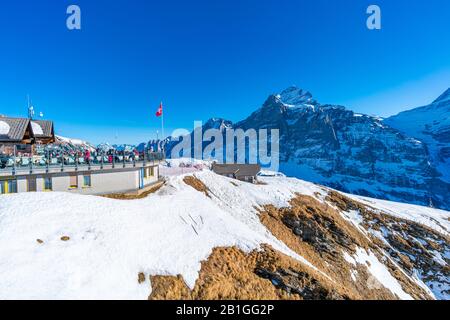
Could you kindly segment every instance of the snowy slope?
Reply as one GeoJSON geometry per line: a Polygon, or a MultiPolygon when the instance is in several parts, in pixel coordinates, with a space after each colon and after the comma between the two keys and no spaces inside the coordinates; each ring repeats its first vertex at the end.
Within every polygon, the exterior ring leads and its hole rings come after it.
{"type": "Polygon", "coordinates": [[[88,142],[79,139],[69,138],[56,135],[56,144],[65,145],[71,148],[81,148],[88,149],[92,151],[96,150],[95,146],[88,142]]]}
{"type": "Polygon", "coordinates": [[[364,197],[347,194],[347,196],[363,203],[380,211],[402,219],[409,220],[426,226],[445,236],[450,236],[450,227],[449,212],[444,210],[435,209],[427,207],[394,202],[383,200],[364,197]]]}
{"type": "MultiPolygon", "coordinates": [[[[275,184],[271,190],[258,195],[253,189],[248,192],[256,195],[244,204],[239,204],[236,195],[227,200],[232,207],[241,209],[233,215],[202,194],[181,182],[181,177],[174,177],[168,186],[146,199],[127,202],[90,196],[83,196],[61,193],[39,193],[19,194],[0,197],[0,242],[9,244],[0,246],[0,298],[23,299],[27,298],[76,299],[146,299],[149,294],[148,286],[137,284],[137,273],[182,275],[189,286],[193,287],[200,268],[200,261],[206,259],[214,247],[225,246],[237,246],[246,251],[258,248],[261,243],[267,243],[280,250],[297,258],[303,260],[268,233],[259,221],[253,205],[275,202],[285,206],[293,191],[282,184],[275,184]],[[64,242],[59,239],[63,236],[70,236],[70,241],[64,242]],[[36,239],[44,240],[44,244],[37,244],[36,239]]],[[[211,178],[212,173],[204,172],[204,176],[211,178]]]]}
{"type": "MultiPolygon", "coordinates": [[[[208,187],[210,198],[185,184],[182,176],[171,177],[166,185],[155,194],[140,200],[124,201],[62,193],[32,193],[0,196],[0,269],[0,299],[146,299],[151,291],[149,280],[142,284],[137,283],[137,275],[141,272],[149,275],[182,275],[189,287],[193,288],[200,269],[200,262],[208,258],[213,248],[236,246],[247,252],[259,248],[261,244],[267,244],[311,267],[310,262],[291,250],[281,241],[273,236],[260,221],[257,208],[270,203],[278,207],[288,207],[291,199],[297,194],[309,195],[323,202],[329,190],[301,180],[282,177],[268,177],[260,178],[265,184],[255,185],[230,180],[206,170],[193,174],[208,187]],[[71,237],[69,241],[60,241],[63,236],[71,237]]],[[[400,205],[405,218],[424,223],[442,233],[449,232],[449,212],[405,205],[400,205]]],[[[379,281],[399,297],[406,299],[411,298],[389,273],[388,269],[370,252],[358,251],[358,255],[352,258],[366,265],[379,281]]],[[[362,199],[384,211],[398,212],[396,204],[362,199]]],[[[424,285],[418,279],[416,285],[424,285]]]]}
{"type": "Polygon", "coordinates": [[[88,143],[88,142],[78,139],[68,138],[60,136],[56,136],[57,140],[61,142],[68,143],[75,145],[87,145],[88,143]]]}

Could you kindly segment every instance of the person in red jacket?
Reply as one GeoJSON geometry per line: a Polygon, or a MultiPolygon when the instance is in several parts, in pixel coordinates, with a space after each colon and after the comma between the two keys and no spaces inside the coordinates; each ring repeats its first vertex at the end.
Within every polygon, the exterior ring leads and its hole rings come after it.
{"type": "Polygon", "coordinates": [[[91,153],[89,149],[88,148],[85,152],[85,162],[89,164],[90,162],[91,153]]]}

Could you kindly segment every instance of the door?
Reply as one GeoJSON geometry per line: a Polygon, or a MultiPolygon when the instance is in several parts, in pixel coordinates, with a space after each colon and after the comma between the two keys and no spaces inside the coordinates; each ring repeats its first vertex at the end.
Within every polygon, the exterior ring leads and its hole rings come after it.
{"type": "Polygon", "coordinates": [[[37,186],[36,181],[36,177],[29,177],[28,176],[27,181],[28,192],[35,192],[37,191],[36,184],[37,186]]]}

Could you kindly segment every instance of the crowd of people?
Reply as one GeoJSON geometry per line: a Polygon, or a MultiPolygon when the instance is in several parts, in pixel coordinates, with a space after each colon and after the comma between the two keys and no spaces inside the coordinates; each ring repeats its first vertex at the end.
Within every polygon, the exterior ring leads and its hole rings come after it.
{"type": "Polygon", "coordinates": [[[36,166],[63,165],[85,165],[123,163],[132,163],[140,161],[150,161],[163,159],[161,153],[153,152],[152,148],[145,148],[140,151],[136,148],[105,148],[104,146],[98,147],[87,146],[59,145],[35,145],[33,151],[23,152],[16,149],[14,153],[10,150],[5,152],[5,148],[0,149],[0,170],[9,167],[18,167],[31,165],[36,166]]]}

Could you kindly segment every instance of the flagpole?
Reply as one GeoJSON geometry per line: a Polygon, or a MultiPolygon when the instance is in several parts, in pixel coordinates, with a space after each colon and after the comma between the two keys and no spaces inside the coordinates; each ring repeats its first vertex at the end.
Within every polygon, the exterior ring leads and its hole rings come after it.
{"type": "Polygon", "coordinates": [[[161,117],[162,134],[162,139],[166,138],[164,136],[164,110],[161,117]]]}
{"type": "MultiPolygon", "coordinates": [[[[165,138],[164,133],[164,110],[162,109],[161,123],[162,129],[162,140],[163,142],[165,138]]],[[[164,153],[164,144],[162,144],[162,147],[164,153]]],[[[161,101],[161,106],[163,106],[162,102],[161,101]]]]}

